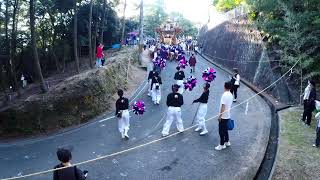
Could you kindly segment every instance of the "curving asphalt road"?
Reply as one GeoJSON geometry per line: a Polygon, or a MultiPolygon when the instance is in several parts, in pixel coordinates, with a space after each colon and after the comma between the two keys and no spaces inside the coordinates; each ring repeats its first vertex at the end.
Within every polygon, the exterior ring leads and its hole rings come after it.
{"type": "MultiPolygon", "coordinates": [[[[236,129],[230,132],[231,148],[218,152],[213,149],[219,143],[218,124],[216,119],[207,122],[208,136],[201,137],[193,129],[153,144],[119,155],[80,166],[79,168],[89,170],[89,180],[120,179],[140,180],[145,179],[245,179],[253,178],[263,158],[268,139],[271,117],[270,107],[258,96],[252,100],[237,107],[232,110],[232,116],[236,121],[236,129]]],[[[174,82],[173,77],[175,70],[176,62],[169,62],[166,69],[161,73],[164,83],[162,90],[162,100],[159,106],[153,105],[145,89],[139,97],[146,103],[147,111],[142,117],[131,114],[131,128],[129,132],[131,139],[127,141],[122,140],[117,129],[117,119],[109,119],[102,122],[96,121],[75,130],[57,135],[40,139],[0,144],[0,179],[15,176],[23,175],[52,168],[58,163],[55,152],[58,147],[68,147],[72,149],[74,163],[84,161],[126,149],[161,138],[161,130],[165,120],[166,110],[165,100],[167,95],[171,90],[171,86],[174,82]]],[[[207,118],[213,117],[218,113],[220,100],[223,90],[223,83],[230,78],[224,71],[217,69],[217,77],[211,88],[207,118]]],[[[192,105],[192,101],[201,95],[202,79],[197,87],[191,92],[184,92],[185,104],[182,108],[182,115],[185,127],[189,127],[194,117],[198,105],[192,105]]],[[[255,94],[247,86],[241,85],[237,104],[245,100],[255,94]]],[[[196,72],[197,78],[201,80],[201,72],[206,68],[213,65],[198,56],[198,62],[196,72]]],[[[51,173],[24,179],[37,180],[51,179],[51,173]]],[[[171,133],[176,132],[175,123],[172,124],[171,133]]],[[[185,75],[190,76],[188,68],[185,75]]],[[[100,117],[103,119],[108,117],[100,117]]]]}

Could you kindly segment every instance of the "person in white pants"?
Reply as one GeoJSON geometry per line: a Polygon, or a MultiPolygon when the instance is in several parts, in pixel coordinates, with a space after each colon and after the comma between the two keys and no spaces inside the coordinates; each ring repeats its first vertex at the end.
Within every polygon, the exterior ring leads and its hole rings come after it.
{"type": "Polygon", "coordinates": [[[183,96],[179,93],[178,92],[179,86],[176,84],[172,86],[172,93],[170,93],[167,97],[167,102],[166,102],[168,107],[167,118],[162,131],[162,136],[164,137],[169,135],[170,128],[172,123],[175,118],[176,122],[176,126],[179,132],[183,132],[184,131],[183,122],[181,116],[181,107],[183,104],[183,96]]]}
{"type": "Polygon", "coordinates": [[[122,138],[125,139],[123,138],[129,139],[128,133],[130,126],[130,122],[129,117],[130,119],[128,108],[129,110],[129,101],[127,98],[123,97],[123,90],[118,90],[118,94],[119,98],[116,102],[116,115],[119,119],[118,120],[118,128],[122,138]]]}
{"type": "Polygon", "coordinates": [[[156,73],[152,79],[151,85],[152,89],[151,88],[152,92],[152,101],[155,102],[153,103],[158,105],[160,104],[161,96],[161,89],[162,81],[160,76],[156,73]]]}
{"type": "Polygon", "coordinates": [[[177,73],[176,71],[174,78],[176,81],[176,83],[179,87],[178,93],[183,94],[184,90],[184,86],[183,86],[185,75],[184,73],[179,66],[175,69],[177,69],[177,73]]]}
{"type": "Polygon", "coordinates": [[[196,122],[198,126],[195,130],[197,132],[199,132],[201,129],[200,135],[202,136],[208,133],[205,122],[205,117],[207,113],[207,106],[209,95],[210,91],[209,93],[210,84],[209,83],[205,83],[207,84],[204,84],[204,90],[200,98],[197,99],[192,102],[195,103],[200,103],[197,111],[196,118],[196,122]]]}
{"type": "Polygon", "coordinates": [[[155,67],[153,67],[153,70],[149,72],[148,79],[148,86],[149,84],[148,92],[148,96],[151,96],[152,94],[152,81],[153,77],[157,75],[158,73],[156,71],[155,67]]]}

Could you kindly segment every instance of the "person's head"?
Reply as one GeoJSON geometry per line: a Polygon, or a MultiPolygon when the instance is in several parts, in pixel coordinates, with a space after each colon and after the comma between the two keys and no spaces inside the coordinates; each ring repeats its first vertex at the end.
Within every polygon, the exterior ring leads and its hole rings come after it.
{"type": "Polygon", "coordinates": [[[192,57],[194,57],[194,53],[192,53],[192,57]]]}
{"type": "Polygon", "coordinates": [[[120,89],[117,91],[117,93],[119,97],[123,97],[124,92],[122,91],[124,90],[120,89]]]}
{"type": "Polygon", "coordinates": [[[233,68],[234,71],[237,75],[239,72],[240,71],[236,68],[233,68]]]}
{"type": "Polygon", "coordinates": [[[205,83],[203,86],[204,91],[208,91],[210,87],[210,84],[209,83],[205,83]]]}
{"type": "Polygon", "coordinates": [[[62,148],[60,148],[56,151],[58,152],[56,153],[59,160],[60,161],[63,163],[67,163],[70,162],[71,158],[72,160],[72,155],[70,151],[70,150],[62,148]]]}
{"type": "Polygon", "coordinates": [[[173,85],[172,86],[172,92],[174,93],[178,92],[180,86],[176,84],[175,84],[173,85]]]}
{"type": "Polygon", "coordinates": [[[232,87],[232,83],[229,81],[227,82],[225,82],[224,87],[225,92],[226,91],[230,91],[232,87]]]}
{"type": "Polygon", "coordinates": [[[309,84],[313,87],[315,87],[315,82],[313,80],[309,80],[309,84]]]}
{"type": "Polygon", "coordinates": [[[178,65],[176,68],[177,71],[180,71],[180,67],[178,65]]]}

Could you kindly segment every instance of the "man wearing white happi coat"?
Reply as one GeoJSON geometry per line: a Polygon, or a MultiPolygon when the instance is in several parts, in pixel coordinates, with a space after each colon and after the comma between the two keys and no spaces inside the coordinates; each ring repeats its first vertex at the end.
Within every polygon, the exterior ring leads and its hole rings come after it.
{"type": "Polygon", "coordinates": [[[163,137],[169,135],[170,128],[173,121],[175,120],[176,124],[176,126],[179,132],[183,132],[184,130],[183,124],[181,116],[181,106],[184,104],[183,97],[180,93],[178,93],[179,86],[176,84],[172,86],[172,93],[171,93],[167,96],[167,100],[166,102],[168,107],[167,118],[165,123],[163,127],[162,134],[163,137]]]}
{"type": "Polygon", "coordinates": [[[116,102],[116,115],[118,118],[118,128],[122,138],[125,139],[123,138],[129,139],[128,133],[130,126],[130,122],[129,117],[130,119],[129,112],[129,101],[127,98],[123,97],[123,90],[118,90],[118,94],[119,98],[116,102]]]}
{"type": "Polygon", "coordinates": [[[204,135],[208,133],[205,122],[205,117],[207,113],[207,106],[209,95],[210,91],[209,93],[210,84],[209,83],[205,83],[203,89],[204,89],[202,94],[201,97],[193,101],[193,103],[199,103],[199,107],[196,116],[196,122],[198,126],[197,127],[195,130],[197,132],[201,131],[200,134],[200,135],[204,135]]]}
{"type": "Polygon", "coordinates": [[[175,69],[177,69],[177,71],[174,76],[174,78],[176,81],[176,83],[179,87],[178,93],[183,94],[184,90],[184,83],[183,85],[184,81],[185,75],[184,73],[179,66],[175,69]]]}

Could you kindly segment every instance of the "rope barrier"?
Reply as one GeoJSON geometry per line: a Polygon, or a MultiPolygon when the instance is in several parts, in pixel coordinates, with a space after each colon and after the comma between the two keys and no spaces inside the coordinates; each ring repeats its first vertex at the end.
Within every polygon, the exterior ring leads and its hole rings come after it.
{"type": "MultiPolygon", "coordinates": [[[[0,180],[13,180],[25,178],[34,176],[53,172],[71,167],[78,166],[85,164],[86,164],[104,159],[118,155],[135,150],[161,141],[169,138],[181,133],[182,132],[177,132],[169,135],[143,144],[132,147],[127,149],[112,153],[107,155],[81,162],[73,164],[72,166],[58,168],[56,169],[51,169],[47,170],[20,176],[16,177],[6,178],[0,180]]],[[[259,92],[238,104],[234,106],[229,110],[234,109],[247,102],[248,102],[257,96],[261,94],[271,87],[275,85],[277,83],[289,73],[300,61],[300,59],[298,59],[292,67],[285,73],[279,78],[268,86],[259,92]]],[[[220,113],[206,120],[206,122],[210,121],[216,118],[220,115],[220,113]]],[[[187,131],[197,126],[196,124],[184,129],[184,131],[187,131]]]]}

